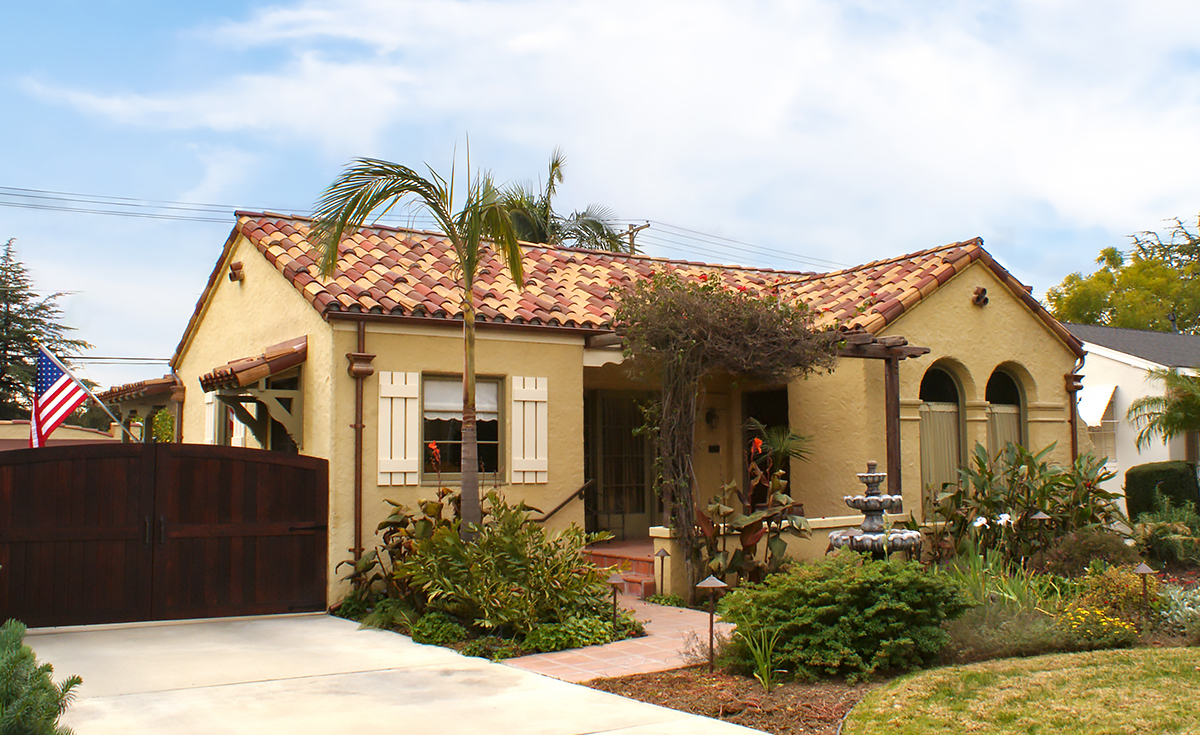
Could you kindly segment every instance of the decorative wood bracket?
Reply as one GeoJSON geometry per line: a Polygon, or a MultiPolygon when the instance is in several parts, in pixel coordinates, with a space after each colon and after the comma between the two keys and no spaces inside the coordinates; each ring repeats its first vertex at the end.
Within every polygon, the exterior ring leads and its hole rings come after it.
{"type": "Polygon", "coordinates": [[[264,379],[254,386],[247,386],[240,389],[233,388],[216,390],[216,399],[230,407],[240,422],[247,426],[260,446],[265,447],[269,445],[270,420],[273,419],[282,425],[298,448],[303,448],[303,395],[301,390],[291,390],[268,388],[264,379]],[[268,411],[265,417],[258,410],[252,414],[245,404],[261,404],[268,411]]]}

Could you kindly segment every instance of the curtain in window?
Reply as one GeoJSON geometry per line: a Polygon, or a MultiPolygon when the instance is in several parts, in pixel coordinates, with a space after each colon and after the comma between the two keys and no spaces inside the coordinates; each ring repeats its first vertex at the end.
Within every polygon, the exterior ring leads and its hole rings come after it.
{"type": "Polygon", "coordinates": [[[959,406],[953,403],[935,403],[925,402],[920,408],[921,467],[923,492],[922,497],[923,509],[927,517],[934,501],[945,483],[957,484],[960,461],[960,435],[959,406]]]}
{"type": "Polygon", "coordinates": [[[1004,447],[1009,442],[1020,445],[1024,444],[1021,427],[1020,407],[1012,405],[994,404],[989,407],[988,422],[988,449],[990,456],[995,457],[1004,447]]]}

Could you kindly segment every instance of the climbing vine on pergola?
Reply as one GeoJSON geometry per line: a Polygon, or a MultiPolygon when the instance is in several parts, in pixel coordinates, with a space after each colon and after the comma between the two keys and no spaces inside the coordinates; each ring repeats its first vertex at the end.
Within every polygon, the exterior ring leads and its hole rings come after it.
{"type": "Polygon", "coordinates": [[[836,329],[815,329],[813,312],[803,303],[788,301],[773,293],[730,287],[707,275],[688,278],[673,272],[660,272],[616,291],[617,305],[612,323],[625,342],[625,352],[636,372],[657,376],[661,389],[653,409],[660,488],[667,520],[677,531],[689,578],[694,580],[698,542],[695,516],[693,455],[698,402],[704,376],[711,374],[725,374],[779,384],[817,371],[832,371],[840,343],[836,329]]]}

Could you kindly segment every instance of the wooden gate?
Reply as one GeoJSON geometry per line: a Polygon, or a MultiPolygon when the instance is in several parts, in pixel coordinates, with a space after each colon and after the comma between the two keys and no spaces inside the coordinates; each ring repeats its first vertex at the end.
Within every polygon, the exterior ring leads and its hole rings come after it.
{"type": "Polygon", "coordinates": [[[311,611],[326,607],[328,464],[320,459],[259,450],[187,444],[113,444],[53,447],[0,453],[0,619],[17,618],[32,627],[311,611]]]}

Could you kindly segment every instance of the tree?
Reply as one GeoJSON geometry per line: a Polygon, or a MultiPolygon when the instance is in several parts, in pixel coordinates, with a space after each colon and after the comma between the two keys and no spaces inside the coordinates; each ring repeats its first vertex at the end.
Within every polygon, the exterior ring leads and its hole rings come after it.
{"type": "Polygon", "coordinates": [[[1166,369],[1153,369],[1148,372],[1148,377],[1164,384],[1163,395],[1145,396],[1134,401],[1127,413],[1127,418],[1140,430],[1135,444],[1139,450],[1149,445],[1156,437],[1165,442],[1177,436],[1200,430],[1200,376],[1185,374],[1174,368],[1166,369]]]}
{"type": "Polygon", "coordinates": [[[1132,235],[1133,246],[1127,254],[1114,247],[1105,248],[1097,259],[1100,269],[1086,277],[1079,273],[1069,274],[1059,286],[1048,289],[1047,300],[1051,313],[1060,321],[1159,331],[1178,331],[1190,334],[1200,334],[1200,231],[1192,231],[1178,218],[1165,238],[1154,231],[1132,235]]]}
{"type": "Polygon", "coordinates": [[[467,524],[482,521],[478,482],[479,473],[476,416],[475,352],[476,314],[474,286],[477,272],[489,245],[501,253],[518,288],[523,284],[522,253],[501,190],[494,184],[490,174],[481,171],[468,181],[461,206],[455,210],[455,186],[453,168],[449,182],[427,166],[430,176],[426,177],[407,167],[378,159],[360,158],[348,165],[323,194],[315,208],[311,240],[321,254],[321,270],[326,277],[334,273],[340,244],[345,233],[359,229],[375,211],[383,207],[384,211],[406,200],[426,209],[435,219],[450,243],[458,266],[464,341],[462,450],[462,518],[467,524]]]}
{"type": "Polygon", "coordinates": [[[694,496],[695,476],[692,460],[695,444],[695,428],[702,378],[715,372],[777,384],[820,370],[833,370],[838,344],[836,331],[815,331],[813,316],[805,304],[788,302],[773,294],[730,289],[705,276],[692,280],[673,273],[660,272],[629,287],[619,295],[613,323],[626,342],[626,353],[643,372],[657,374],[661,387],[653,411],[665,522],[678,532],[688,576],[694,581],[698,543],[694,496]]]}
{"type": "Polygon", "coordinates": [[[68,358],[92,346],[82,340],[70,339],[65,336],[72,328],[61,324],[60,292],[41,297],[35,290],[23,263],[17,258],[14,245],[16,239],[8,239],[0,259],[0,419],[28,418],[32,402],[39,341],[59,358],[68,358]]]}
{"type": "Polygon", "coordinates": [[[545,190],[539,193],[523,186],[511,186],[505,193],[505,202],[511,213],[513,224],[519,238],[527,242],[557,246],[571,243],[578,248],[623,252],[626,246],[615,228],[615,214],[607,207],[591,204],[582,212],[576,212],[564,217],[553,210],[553,200],[558,184],[563,181],[563,171],[566,161],[562,149],[555,149],[551,155],[545,190]]]}

